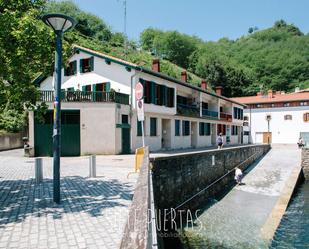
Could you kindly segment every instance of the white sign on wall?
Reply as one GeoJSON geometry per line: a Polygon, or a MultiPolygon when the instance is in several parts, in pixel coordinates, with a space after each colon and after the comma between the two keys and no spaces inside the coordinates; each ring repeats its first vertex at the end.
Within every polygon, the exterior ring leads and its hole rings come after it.
{"type": "Polygon", "coordinates": [[[138,121],[144,121],[144,103],[143,99],[139,100],[137,102],[137,113],[138,121]]]}

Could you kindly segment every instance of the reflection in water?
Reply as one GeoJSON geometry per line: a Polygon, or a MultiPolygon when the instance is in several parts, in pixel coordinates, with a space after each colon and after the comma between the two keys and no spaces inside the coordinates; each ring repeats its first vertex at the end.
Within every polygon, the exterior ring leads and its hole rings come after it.
{"type": "Polygon", "coordinates": [[[292,199],[290,204],[283,218],[272,242],[271,248],[289,249],[292,248],[298,249],[309,248],[309,180],[300,185],[292,199]]]}

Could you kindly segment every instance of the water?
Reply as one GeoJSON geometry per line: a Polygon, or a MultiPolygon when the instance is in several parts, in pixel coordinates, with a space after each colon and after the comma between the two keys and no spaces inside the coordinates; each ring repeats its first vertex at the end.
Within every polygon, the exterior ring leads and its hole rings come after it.
{"type": "Polygon", "coordinates": [[[309,181],[306,181],[299,186],[295,194],[292,199],[290,204],[277,230],[271,245],[270,248],[273,249],[292,249],[290,248],[300,249],[309,248],[309,181]]]}

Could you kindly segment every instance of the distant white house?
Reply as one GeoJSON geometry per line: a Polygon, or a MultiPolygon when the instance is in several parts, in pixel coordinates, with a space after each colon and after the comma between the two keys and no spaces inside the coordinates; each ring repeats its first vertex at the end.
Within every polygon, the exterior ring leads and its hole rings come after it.
{"type": "Polygon", "coordinates": [[[244,112],[245,124],[248,124],[248,134],[250,130],[250,137],[253,143],[267,143],[268,141],[271,143],[296,144],[301,136],[309,146],[309,89],[300,91],[298,90],[292,93],[276,92],[269,90],[267,95],[263,95],[261,92],[257,93],[257,96],[253,96],[234,98],[232,100],[248,105],[244,112]]]}
{"type": "MultiPolygon", "coordinates": [[[[74,51],[69,60],[69,67],[63,70],[62,95],[62,155],[108,154],[131,153],[137,148],[142,146],[141,123],[137,121],[135,93],[134,88],[139,81],[144,85],[144,101],[145,121],[144,125],[145,137],[145,144],[153,151],[165,149],[194,148],[215,145],[217,134],[222,133],[226,142],[232,144],[248,143],[248,136],[243,136],[243,111],[244,105],[220,95],[222,88],[218,88],[216,94],[207,91],[207,85],[204,80],[199,88],[187,82],[187,75],[185,71],[181,73],[181,79],[172,78],[160,72],[160,60],[154,60],[151,70],[129,62],[79,46],[74,46],[74,51]]],[[[42,78],[38,83],[41,91],[41,101],[45,101],[49,106],[50,111],[45,116],[45,123],[39,123],[35,113],[31,113],[29,118],[30,136],[30,144],[34,147],[36,155],[44,155],[51,154],[51,147],[53,96],[53,77],[42,78]]]]}

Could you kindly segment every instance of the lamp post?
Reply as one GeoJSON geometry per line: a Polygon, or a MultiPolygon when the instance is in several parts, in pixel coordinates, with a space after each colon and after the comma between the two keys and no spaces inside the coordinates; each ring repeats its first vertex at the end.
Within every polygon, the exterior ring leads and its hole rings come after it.
{"type": "Polygon", "coordinates": [[[60,204],[60,171],[61,135],[61,96],[60,98],[61,90],[61,79],[62,57],[62,39],[63,33],[71,29],[76,25],[76,21],[72,18],[68,16],[61,14],[47,14],[41,17],[45,24],[51,27],[54,31],[56,35],[56,42],[55,65],[54,99],[54,109],[53,140],[53,199],[55,203],[60,204]]]}

